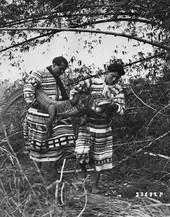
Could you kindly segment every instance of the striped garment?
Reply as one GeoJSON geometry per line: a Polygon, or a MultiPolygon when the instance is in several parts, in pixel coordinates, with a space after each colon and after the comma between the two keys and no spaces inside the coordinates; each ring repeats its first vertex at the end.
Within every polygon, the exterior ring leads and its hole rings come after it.
{"type": "Polygon", "coordinates": [[[27,82],[27,83],[24,87],[24,95],[25,101],[31,106],[28,110],[23,124],[23,128],[24,138],[26,146],[29,150],[31,159],[37,161],[41,162],[46,161],[55,161],[59,159],[64,154],[66,155],[73,152],[75,145],[75,138],[72,125],[69,119],[63,119],[59,121],[57,118],[54,120],[53,124],[51,137],[49,138],[47,143],[45,143],[46,131],[47,122],[49,115],[43,111],[37,108],[35,95],[35,88],[40,87],[46,92],[49,97],[56,100],[61,99],[61,94],[59,88],[53,75],[46,68],[44,71],[39,71],[31,74],[27,82]]]}
{"type": "MultiPolygon", "coordinates": [[[[80,127],[79,130],[78,137],[76,141],[76,145],[75,150],[77,157],[81,164],[84,160],[88,163],[90,160],[94,161],[96,171],[107,170],[113,168],[113,147],[112,134],[111,121],[114,117],[99,118],[96,116],[91,114],[90,117],[87,117],[85,124],[80,127]]],[[[125,103],[124,94],[122,89],[120,85],[116,84],[112,86],[109,86],[104,83],[104,78],[94,78],[87,81],[82,82],[74,88],[73,93],[74,90],[79,91],[90,91],[93,95],[93,93],[102,94],[107,98],[113,99],[114,103],[119,107],[116,113],[122,115],[125,109],[125,103]]]]}

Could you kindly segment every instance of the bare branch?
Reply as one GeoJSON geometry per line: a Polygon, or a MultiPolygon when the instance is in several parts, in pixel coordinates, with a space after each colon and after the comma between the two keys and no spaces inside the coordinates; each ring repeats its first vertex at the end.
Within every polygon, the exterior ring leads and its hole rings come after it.
{"type": "Polygon", "coordinates": [[[156,55],[150,56],[136,61],[126,64],[124,67],[130,66],[141,62],[151,60],[151,59],[165,56],[166,54],[167,53],[164,52],[160,53],[156,55]]]}
{"type": "MultiPolygon", "coordinates": [[[[77,25],[72,28],[83,27],[84,27],[88,25],[92,25],[96,24],[109,22],[116,21],[123,21],[138,22],[136,21],[141,22],[145,22],[145,23],[149,22],[147,20],[139,19],[135,20],[137,19],[122,18],[118,18],[116,19],[110,18],[112,19],[100,20],[92,22],[88,22],[78,25],[77,25]]],[[[54,33],[49,33],[35,37],[32,38],[28,40],[24,41],[20,43],[18,43],[12,46],[7,47],[1,50],[0,51],[1,52],[3,52],[18,46],[22,45],[26,43],[42,37],[48,36],[49,35],[54,33]]]]}
{"type": "Polygon", "coordinates": [[[166,109],[170,106],[170,103],[169,103],[161,109],[156,112],[156,113],[149,122],[147,126],[146,127],[146,131],[145,136],[147,136],[149,128],[149,127],[154,119],[157,115],[162,114],[161,110],[162,111],[166,109]]]}
{"type": "Polygon", "coordinates": [[[1,50],[0,51],[1,52],[7,51],[8,50],[19,46],[34,40],[44,37],[49,36],[49,35],[54,33],[51,33],[53,32],[42,35],[37,36],[27,40],[13,45],[5,48],[1,50]]]}
{"type": "MultiPolygon", "coordinates": [[[[118,18],[112,17],[113,18],[104,19],[95,21],[91,21],[83,23],[79,25],[74,26],[74,28],[95,24],[111,22],[138,22],[142,23],[151,24],[153,25],[154,23],[146,19],[135,18],[123,17],[118,18]]],[[[4,23],[6,24],[0,28],[2,28],[18,25],[24,24],[29,22],[46,20],[55,18],[64,17],[70,18],[74,16],[85,16],[85,15],[81,14],[75,14],[75,15],[70,14],[68,15],[57,15],[57,17],[50,16],[46,17],[32,18],[25,20],[26,19],[20,20],[16,20],[13,22],[4,23]]],[[[86,15],[88,17],[90,16],[88,15],[86,15]]]]}
{"type": "MultiPolygon", "coordinates": [[[[124,65],[124,67],[132,66],[133,65],[141,62],[150,60],[151,59],[160,57],[166,54],[163,52],[162,53],[152,56],[150,56],[146,58],[136,61],[129,63],[124,65]]],[[[89,76],[88,76],[82,79],[78,80],[75,82],[75,81],[72,83],[70,81],[70,85],[73,84],[76,84],[80,82],[91,78],[94,77],[98,76],[98,74],[93,75],[89,76]]],[[[106,73],[105,71],[101,73],[99,74],[102,75],[106,73]]],[[[157,110],[151,107],[151,109],[153,109],[154,111],[158,111],[157,110]]],[[[147,106],[147,104],[146,104],[142,101],[143,104],[147,106]]],[[[140,98],[139,99],[140,101],[140,98]]]]}
{"type": "Polygon", "coordinates": [[[143,154],[149,154],[151,156],[155,156],[156,157],[157,156],[165,159],[170,161],[170,157],[165,155],[154,153],[150,152],[146,152],[143,154]]]}
{"type": "Polygon", "coordinates": [[[144,102],[134,91],[132,87],[130,87],[131,89],[131,91],[139,101],[140,101],[147,107],[155,111],[157,111],[157,110],[144,102]]]}
{"type": "Polygon", "coordinates": [[[129,156],[128,156],[120,161],[116,164],[115,164],[113,168],[114,168],[121,165],[121,164],[125,162],[134,156],[141,153],[142,152],[146,149],[150,147],[152,146],[150,145],[154,145],[153,144],[161,139],[162,139],[170,134],[170,131],[168,131],[158,137],[154,139],[145,146],[139,149],[133,153],[129,156]]]}
{"type": "Polygon", "coordinates": [[[138,38],[138,37],[122,33],[110,32],[110,31],[92,30],[87,29],[69,28],[58,28],[42,27],[38,27],[36,28],[0,28],[0,31],[21,31],[25,30],[30,31],[52,31],[56,33],[57,32],[66,31],[77,32],[81,32],[94,33],[99,34],[112,35],[116,36],[123,37],[131,39],[145,43],[157,47],[167,50],[170,50],[170,46],[166,46],[156,42],[152,42],[142,38],[138,38]]]}

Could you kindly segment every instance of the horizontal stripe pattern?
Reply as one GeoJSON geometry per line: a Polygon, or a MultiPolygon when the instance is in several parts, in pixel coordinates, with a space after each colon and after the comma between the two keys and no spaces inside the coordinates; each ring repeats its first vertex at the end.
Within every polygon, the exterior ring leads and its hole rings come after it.
{"type": "Polygon", "coordinates": [[[116,84],[114,85],[105,85],[105,86],[102,93],[106,99],[112,99],[114,103],[118,105],[117,115],[118,114],[123,115],[125,110],[125,99],[123,90],[120,85],[116,84]]]}
{"type": "Polygon", "coordinates": [[[36,71],[38,72],[33,72],[28,79],[27,84],[24,85],[24,97],[27,104],[31,105],[35,104],[36,100],[35,93],[35,89],[36,87],[40,87],[47,93],[48,97],[52,98],[52,99],[56,100],[60,98],[61,98],[61,94],[59,93],[59,89],[56,84],[56,81],[53,75],[46,69],[47,70],[36,71]]]}
{"type": "Polygon", "coordinates": [[[112,138],[112,130],[110,125],[107,120],[103,119],[102,120],[100,119],[88,118],[87,123],[86,121],[86,126],[81,126],[79,129],[78,137],[76,141],[76,144],[75,151],[80,162],[84,161],[89,162],[90,158],[93,158],[95,165],[97,171],[105,170],[113,168],[112,167],[112,163],[113,159],[112,158],[113,154],[112,145],[113,147],[112,138]],[[102,122],[102,125],[99,124],[102,122]]]}
{"type": "Polygon", "coordinates": [[[64,150],[67,146],[67,152],[73,150],[72,145],[76,146],[75,145],[75,138],[72,125],[71,123],[65,124],[56,124],[57,120],[54,121],[52,129],[52,134],[50,138],[48,139],[47,144],[45,143],[46,133],[46,124],[49,116],[43,113],[38,113],[37,109],[30,108],[27,114],[23,124],[24,132],[24,138],[30,151],[30,158],[36,161],[54,161],[59,159],[62,156],[61,149],[62,146],[64,150]],[[31,113],[29,112],[31,109],[31,113]],[[35,115],[34,113],[35,110],[35,115]]]}
{"type": "MultiPolygon", "coordinates": [[[[106,118],[97,118],[88,117],[86,120],[86,126],[80,126],[78,136],[76,143],[75,151],[80,162],[84,161],[89,162],[90,158],[93,158],[95,165],[95,169],[98,171],[112,169],[113,165],[113,145],[112,136],[111,119],[114,117],[106,118]]],[[[116,113],[122,115],[125,109],[125,103],[124,94],[122,89],[120,85],[116,84],[111,86],[106,85],[103,78],[92,78],[89,83],[88,79],[77,86],[75,86],[74,90],[79,91],[88,91],[92,94],[101,94],[107,99],[112,99],[114,103],[118,106],[116,113]]],[[[115,111],[113,113],[115,116],[115,111]]]]}
{"type": "Polygon", "coordinates": [[[107,99],[112,99],[114,103],[118,106],[118,110],[115,112],[118,114],[123,115],[125,110],[125,99],[123,90],[121,86],[122,85],[117,84],[111,85],[106,85],[104,81],[104,78],[91,78],[81,82],[72,89],[75,90],[79,92],[89,92],[92,94],[101,94],[107,99]]]}
{"type": "MultiPolygon", "coordinates": [[[[37,161],[43,162],[44,161],[55,161],[68,154],[69,153],[73,153],[75,146],[75,138],[72,125],[69,119],[63,119],[59,121],[57,117],[53,122],[51,136],[46,143],[45,141],[46,137],[46,128],[49,115],[42,110],[34,108],[35,106],[29,108],[26,115],[23,125],[24,138],[26,146],[29,150],[31,159],[37,161]]],[[[61,95],[57,86],[55,79],[51,73],[46,69],[42,71],[33,72],[28,79],[27,83],[24,87],[24,97],[26,102],[31,106],[35,105],[36,101],[35,94],[35,88],[39,86],[45,91],[50,98],[55,99],[59,99],[61,95]]]]}

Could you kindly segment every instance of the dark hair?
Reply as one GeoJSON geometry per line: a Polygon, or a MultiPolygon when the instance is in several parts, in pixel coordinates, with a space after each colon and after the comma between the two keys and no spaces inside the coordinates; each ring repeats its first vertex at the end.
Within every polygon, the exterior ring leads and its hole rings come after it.
{"type": "Polygon", "coordinates": [[[110,64],[107,68],[109,72],[118,72],[120,76],[120,77],[125,74],[125,72],[123,66],[119,63],[112,63],[114,64],[110,64]]]}
{"type": "Polygon", "coordinates": [[[57,56],[59,57],[55,57],[52,61],[52,63],[58,65],[59,67],[62,63],[63,61],[64,65],[65,63],[68,68],[68,61],[62,56],[57,56]]]}

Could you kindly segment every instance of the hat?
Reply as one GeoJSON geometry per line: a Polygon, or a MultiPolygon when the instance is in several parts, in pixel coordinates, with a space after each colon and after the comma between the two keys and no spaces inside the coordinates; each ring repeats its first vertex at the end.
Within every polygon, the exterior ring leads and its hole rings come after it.
{"type": "Polygon", "coordinates": [[[118,63],[112,63],[114,64],[110,64],[107,68],[109,72],[118,72],[120,76],[120,77],[125,74],[125,73],[124,69],[122,65],[118,63]]]}

